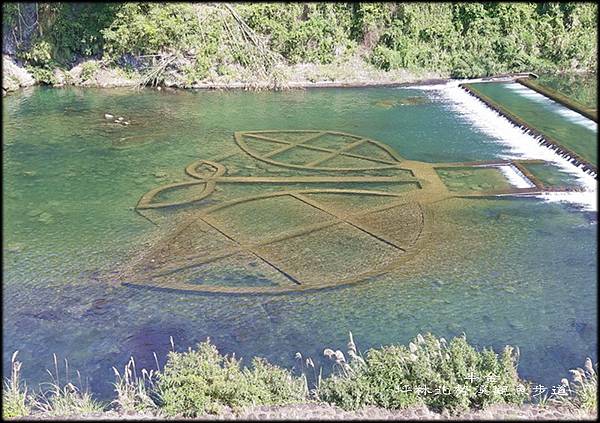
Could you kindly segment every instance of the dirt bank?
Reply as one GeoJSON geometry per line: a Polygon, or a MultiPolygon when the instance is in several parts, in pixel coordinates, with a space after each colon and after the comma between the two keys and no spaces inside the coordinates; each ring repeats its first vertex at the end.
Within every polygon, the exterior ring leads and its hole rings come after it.
{"type": "MultiPolygon", "coordinates": [[[[218,416],[210,415],[201,416],[192,420],[595,420],[596,416],[576,410],[572,410],[554,405],[541,406],[533,405],[524,405],[519,407],[507,405],[496,405],[480,411],[471,411],[452,416],[445,413],[438,413],[430,410],[425,407],[415,407],[403,410],[389,410],[373,407],[369,407],[353,412],[346,411],[334,406],[318,404],[298,404],[286,406],[256,407],[249,408],[236,415],[230,411],[224,413],[218,416]]],[[[27,419],[46,420],[52,419],[61,420],[93,420],[97,419],[106,420],[124,419],[141,420],[156,420],[165,418],[150,414],[121,414],[114,412],[105,412],[86,415],[48,417],[41,414],[27,417],[27,419]]]]}

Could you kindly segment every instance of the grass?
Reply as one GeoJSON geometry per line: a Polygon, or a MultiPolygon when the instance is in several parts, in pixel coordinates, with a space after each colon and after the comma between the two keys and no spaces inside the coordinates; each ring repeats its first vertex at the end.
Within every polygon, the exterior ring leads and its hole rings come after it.
{"type": "Polygon", "coordinates": [[[27,387],[20,381],[20,371],[22,363],[16,360],[18,354],[18,350],[11,356],[11,376],[4,381],[2,400],[2,415],[3,419],[27,416],[30,412],[30,407],[26,404],[27,394],[27,387]]]}
{"type": "Polygon", "coordinates": [[[322,378],[322,368],[317,371],[312,358],[296,353],[295,373],[255,357],[247,368],[234,356],[221,355],[216,347],[208,340],[183,352],[176,352],[173,343],[164,368],[160,368],[155,354],[156,369],[139,371],[132,356],[121,372],[113,367],[115,399],[108,405],[95,400],[87,389],[82,388],[81,375],[77,371],[77,385],[70,380],[68,361],[64,360],[65,376],[61,381],[58,358],[54,355],[54,372],[48,371],[52,381],[39,386],[41,391],[30,393],[20,376],[21,362],[17,361],[17,351],[11,358],[11,376],[4,381],[3,398],[3,418],[8,419],[32,415],[52,417],[73,415],[77,416],[109,410],[122,414],[150,414],[156,417],[194,417],[210,414],[217,415],[229,410],[236,413],[247,407],[294,404],[313,401],[335,405],[347,410],[355,410],[367,406],[397,409],[423,405],[436,411],[454,414],[469,410],[483,409],[494,404],[518,405],[536,400],[539,407],[561,405],[589,416],[597,413],[597,368],[588,357],[583,368],[571,369],[573,383],[561,379],[564,394],[557,396],[532,396],[529,383],[520,379],[517,373],[519,349],[508,346],[499,354],[490,349],[477,350],[468,343],[464,335],[447,341],[429,334],[416,336],[408,345],[394,345],[370,349],[363,354],[358,350],[351,332],[345,353],[338,349],[326,348],[323,353],[332,364],[332,375],[322,378]]]}
{"type": "Polygon", "coordinates": [[[570,385],[567,379],[563,379],[561,383],[571,395],[558,398],[558,402],[578,410],[582,410],[591,414],[597,414],[597,397],[598,377],[597,379],[598,363],[594,366],[591,359],[587,357],[585,363],[584,368],[578,368],[570,370],[574,382],[570,385]]]}
{"type": "MultiPolygon", "coordinates": [[[[137,374],[135,362],[132,356],[125,366],[122,375],[114,366],[113,369],[117,381],[113,385],[117,397],[112,403],[119,412],[130,413],[142,413],[150,411],[154,411],[158,408],[157,403],[157,397],[154,393],[156,374],[153,370],[148,371],[145,369],[141,369],[141,377],[137,374]]],[[[157,364],[157,372],[159,371],[158,360],[154,354],[157,364]]]]}
{"type": "MultiPolygon", "coordinates": [[[[37,394],[32,397],[31,402],[35,410],[49,416],[61,416],[86,414],[104,411],[104,406],[93,399],[91,393],[86,389],[82,389],[69,380],[69,373],[68,362],[65,358],[65,385],[61,384],[58,365],[58,360],[55,354],[53,356],[54,360],[55,374],[49,371],[52,381],[43,385],[49,388],[42,390],[37,394]]],[[[77,371],[79,386],[82,386],[80,373],[77,371]]]]}

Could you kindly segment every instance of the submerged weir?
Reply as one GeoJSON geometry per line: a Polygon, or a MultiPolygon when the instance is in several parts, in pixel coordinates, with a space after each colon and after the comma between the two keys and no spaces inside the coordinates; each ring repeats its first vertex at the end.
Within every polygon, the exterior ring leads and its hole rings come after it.
{"type": "MultiPolygon", "coordinates": [[[[553,150],[558,154],[597,179],[597,125],[590,120],[591,125],[577,121],[561,112],[556,110],[546,110],[543,105],[532,109],[526,96],[520,94],[515,88],[504,82],[482,82],[478,83],[460,84],[462,88],[482,101],[488,106],[534,137],[540,144],[553,150]],[[593,131],[590,127],[596,127],[593,131]],[[563,130],[567,126],[567,131],[563,130]]],[[[527,97],[541,94],[531,91],[527,97]]],[[[544,97],[543,99],[549,102],[552,101],[544,97]]]]}
{"type": "MultiPolygon", "coordinates": [[[[517,86],[513,79],[520,75],[514,77],[508,77],[489,79],[480,79],[461,81],[452,81],[444,84],[418,86],[418,88],[427,92],[447,104],[449,108],[464,119],[510,148],[510,154],[502,154],[505,159],[541,159],[553,165],[538,169],[554,180],[576,180],[579,187],[578,192],[565,192],[559,193],[547,191],[537,196],[547,201],[566,202],[591,211],[597,211],[597,181],[594,173],[583,169],[584,165],[577,165],[570,159],[568,154],[557,154],[556,150],[549,147],[539,135],[534,135],[530,128],[516,123],[508,117],[493,107],[489,107],[482,99],[465,89],[463,85],[508,84],[517,86]]],[[[597,127],[594,122],[552,101],[529,89],[529,95],[536,95],[536,102],[554,103],[553,107],[563,114],[562,119],[577,117],[571,123],[582,123],[589,128],[597,127]]],[[[539,110],[539,105],[533,105],[532,110],[539,110]]],[[[593,137],[590,141],[595,144],[597,140],[593,137]]]]}
{"type": "Polygon", "coordinates": [[[597,122],[597,109],[586,105],[568,97],[556,90],[530,78],[517,78],[515,81],[561,104],[593,121],[597,122]]]}

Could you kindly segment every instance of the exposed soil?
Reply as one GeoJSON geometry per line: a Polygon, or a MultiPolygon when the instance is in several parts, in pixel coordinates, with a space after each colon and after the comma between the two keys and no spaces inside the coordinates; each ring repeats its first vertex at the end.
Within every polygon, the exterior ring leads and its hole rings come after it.
{"type": "MultiPolygon", "coordinates": [[[[591,414],[554,405],[541,406],[535,405],[512,406],[508,405],[500,405],[492,406],[484,410],[475,410],[451,416],[446,413],[438,413],[430,410],[425,407],[417,407],[401,410],[389,410],[373,407],[369,407],[353,412],[346,411],[334,406],[308,403],[284,406],[265,406],[248,408],[237,415],[230,411],[225,412],[217,416],[213,415],[201,416],[190,420],[596,420],[597,414],[591,414]]],[[[121,414],[113,411],[86,415],[48,417],[41,414],[27,417],[19,420],[33,419],[38,420],[129,420],[161,420],[166,418],[150,414],[121,414]]]]}

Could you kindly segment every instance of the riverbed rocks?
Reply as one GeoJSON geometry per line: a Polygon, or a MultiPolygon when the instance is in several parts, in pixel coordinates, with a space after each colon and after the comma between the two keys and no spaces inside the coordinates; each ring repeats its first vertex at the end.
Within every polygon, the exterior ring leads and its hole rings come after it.
{"type": "Polygon", "coordinates": [[[113,87],[131,87],[136,86],[138,82],[135,78],[127,76],[124,71],[118,68],[104,67],[95,61],[83,61],[67,72],[71,79],[70,83],[74,85],[88,87],[100,87],[104,88],[113,87]],[[89,69],[95,69],[91,73],[89,69]],[[86,67],[88,70],[86,73],[86,67]]]}
{"type": "Polygon", "coordinates": [[[54,223],[54,216],[51,214],[47,212],[42,212],[44,213],[40,214],[38,218],[36,219],[38,223],[49,224],[54,223]]]}
{"type": "Polygon", "coordinates": [[[123,117],[124,116],[114,117],[116,116],[110,113],[105,113],[104,115],[104,119],[119,125],[126,126],[130,125],[130,121],[123,117]]]}
{"type": "Polygon", "coordinates": [[[402,106],[418,105],[427,103],[427,98],[418,96],[414,96],[412,97],[403,98],[397,99],[386,99],[380,100],[374,103],[375,106],[382,108],[389,109],[397,107],[402,106]]]}
{"type": "Polygon", "coordinates": [[[25,248],[25,245],[21,243],[8,243],[7,247],[3,250],[9,253],[18,253],[22,252],[25,248]]]}

